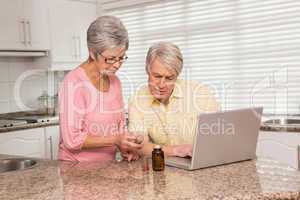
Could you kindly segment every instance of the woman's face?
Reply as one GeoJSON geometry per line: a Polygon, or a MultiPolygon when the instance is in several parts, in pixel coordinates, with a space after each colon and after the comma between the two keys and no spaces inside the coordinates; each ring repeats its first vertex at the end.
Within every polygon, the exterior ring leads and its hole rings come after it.
{"type": "Polygon", "coordinates": [[[116,73],[116,71],[120,68],[122,64],[127,58],[125,52],[126,54],[126,50],[123,48],[114,48],[106,50],[104,52],[96,54],[97,58],[96,60],[95,58],[95,64],[97,68],[98,71],[102,74],[108,75],[112,75],[116,73]]]}

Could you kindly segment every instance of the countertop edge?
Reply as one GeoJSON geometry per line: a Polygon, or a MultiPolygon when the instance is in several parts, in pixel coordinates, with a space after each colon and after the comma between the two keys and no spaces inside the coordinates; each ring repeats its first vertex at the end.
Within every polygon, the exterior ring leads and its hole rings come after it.
{"type": "Polygon", "coordinates": [[[9,132],[22,130],[38,128],[53,126],[59,125],[59,122],[48,122],[46,123],[33,123],[21,125],[13,127],[1,128],[0,129],[0,134],[3,133],[7,133],[9,132]]]}

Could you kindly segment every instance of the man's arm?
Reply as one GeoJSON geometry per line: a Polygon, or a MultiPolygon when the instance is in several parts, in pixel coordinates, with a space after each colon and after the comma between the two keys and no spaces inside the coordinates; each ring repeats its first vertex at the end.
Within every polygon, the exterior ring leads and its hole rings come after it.
{"type": "MultiPolygon", "coordinates": [[[[163,152],[164,150],[164,154],[166,157],[171,156],[176,156],[181,157],[192,156],[192,145],[190,144],[183,144],[181,145],[163,145],[162,148],[163,152]]],[[[144,155],[150,157],[154,148],[155,144],[149,141],[147,141],[143,146],[143,148],[138,151],[139,155],[144,155]]]]}

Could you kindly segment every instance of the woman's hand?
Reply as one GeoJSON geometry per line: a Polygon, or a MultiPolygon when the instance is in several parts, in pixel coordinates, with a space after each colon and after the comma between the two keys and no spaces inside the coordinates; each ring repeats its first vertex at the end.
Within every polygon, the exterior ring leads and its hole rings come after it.
{"type": "Polygon", "coordinates": [[[185,157],[189,156],[192,157],[192,145],[190,144],[184,144],[182,145],[173,145],[172,148],[172,155],[175,156],[181,157],[185,157]]]}
{"type": "Polygon", "coordinates": [[[139,159],[140,157],[138,153],[136,152],[132,152],[129,151],[125,152],[121,152],[123,158],[128,159],[126,160],[130,162],[131,161],[135,161],[139,159]]]}
{"type": "Polygon", "coordinates": [[[121,153],[122,157],[128,160],[129,161],[134,161],[139,159],[140,157],[140,152],[146,142],[148,141],[146,137],[142,133],[138,132],[126,132],[118,136],[118,138],[116,144],[118,147],[121,153]]]}
{"type": "Polygon", "coordinates": [[[139,144],[139,143],[135,141],[137,141],[137,137],[129,134],[127,133],[123,133],[125,134],[122,134],[117,137],[116,144],[122,152],[136,152],[142,148],[143,147],[143,143],[139,144]]]}

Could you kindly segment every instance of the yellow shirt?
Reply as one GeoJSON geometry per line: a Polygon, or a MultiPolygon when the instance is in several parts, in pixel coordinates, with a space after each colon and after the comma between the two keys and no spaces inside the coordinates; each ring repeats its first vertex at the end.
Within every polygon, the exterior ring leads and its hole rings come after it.
{"type": "Polygon", "coordinates": [[[195,82],[182,80],[177,80],[173,91],[170,97],[169,102],[167,105],[162,104],[152,96],[147,86],[140,89],[129,99],[129,131],[137,132],[141,132],[144,134],[148,134],[150,138],[154,143],[163,145],[192,144],[194,135],[196,130],[197,120],[199,113],[213,112],[219,110],[219,105],[208,87],[204,85],[195,82]]]}

